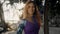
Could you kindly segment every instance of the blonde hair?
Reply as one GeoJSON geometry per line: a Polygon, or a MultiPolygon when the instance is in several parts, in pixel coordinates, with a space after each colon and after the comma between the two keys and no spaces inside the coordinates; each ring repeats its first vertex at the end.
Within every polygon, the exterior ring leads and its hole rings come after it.
{"type": "Polygon", "coordinates": [[[39,11],[37,4],[33,1],[29,1],[27,2],[26,3],[26,4],[23,11],[24,11],[23,14],[23,19],[26,19],[27,18],[29,14],[26,14],[29,12],[27,12],[29,7],[27,6],[31,3],[33,3],[35,7],[35,11],[33,15],[35,15],[35,17],[39,24],[40,24],[41,20],[40,14],[39,11]]]}

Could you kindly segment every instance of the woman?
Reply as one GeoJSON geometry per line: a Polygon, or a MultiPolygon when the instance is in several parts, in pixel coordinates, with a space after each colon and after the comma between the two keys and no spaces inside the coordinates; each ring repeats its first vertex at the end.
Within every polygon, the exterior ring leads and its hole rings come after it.
{"type": "Polygon", "coordinates": [[[20,23],[18,30],[17,29],[17,34],[22,34],[23,28],[25,33],[26,34],[38,34],[40,28],[41,22],[41,18],[39,12],[38,7],[35,2],[31,1],[30,1],[26,3],[22,16],[21,24],[22,23],[21,25],[20,23]]]}

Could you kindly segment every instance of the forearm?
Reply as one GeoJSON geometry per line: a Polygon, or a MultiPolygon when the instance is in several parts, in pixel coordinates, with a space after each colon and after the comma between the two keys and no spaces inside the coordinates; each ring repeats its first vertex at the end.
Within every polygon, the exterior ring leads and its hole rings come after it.
{"type": "Polygon", "coordinates": [[[20,23],[21,23],[18,28],[17,33],[18,34],[22,34],[22,32],[26,23],[26,20],[21,20],[20,23]]]}
{"type": "Polygon", "coordinates": [[[22,34],[23,28],[24,30],[24,25],[22,24],[20,24],[17,31],[17,34],[22,34]]]}

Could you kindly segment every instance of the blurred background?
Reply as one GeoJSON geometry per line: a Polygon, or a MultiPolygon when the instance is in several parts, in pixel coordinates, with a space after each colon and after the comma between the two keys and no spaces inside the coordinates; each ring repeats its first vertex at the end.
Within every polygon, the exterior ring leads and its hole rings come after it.
{"type": "MultiPolygon", "coordinates": [[[[17,23],[20,19],[19,20],[19,16],[21,16],[23,9],[23,8],[25,5],[26,1],[30,1],[28,0],[0,0],[0,34],[16,34],[16,31],[8,31],[7,29],[10,25],[12,29],[13,28],[14,29],[15,28],[16,29],[17,28],[19,24],[17,23]]],[[[60,0],[48,0],[48,14],[47,12],[48,16],[48,22],[49,30],[49,34],[59,34],[60,32],[60,11],[59,13],[60,9],[60,0]]],[[[39,34],[44,34],[44,10],[45,4],[45,0],[33,0],[31,1],[35,1],[39,7],[40,12],[42,20],[42,25],[39,31],[39,34]]],[[[23,33],[24,34],[24,30],[23,33]]]]}
{"type": "Polygon", "coordinates": [[[49,34],[60,34],[60,0],[48,0],[48,9],[49,7],[48,14],[48,20],[49,30],[49,34]]]}
{"type": "MultiPolygon", "coordinates": [[[[16,34],[16,30],[19,24],[20,23],[18,23],[20,19],[19,18],[21,15],[26,2],[26,1],[30,1],[30,0],[0,0],[0,34],[16,34]],[[9,30],[11,29],[8,27],[10,27],[14,30],[9,30]]],[[[35,1],[39,7],[39,9],[42,21],[42,25],[39,31],[39,34],[44,34],[44,8],[45,0],[32,0],[31,1],[35,1]]],[[[24,30],[23,33],[24,34],[24,30]]]]}

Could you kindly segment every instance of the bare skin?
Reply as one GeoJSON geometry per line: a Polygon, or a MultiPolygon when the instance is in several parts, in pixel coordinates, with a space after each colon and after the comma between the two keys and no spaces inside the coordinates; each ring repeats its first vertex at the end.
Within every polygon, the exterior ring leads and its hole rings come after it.
{"type": "Polygon", "coordinates": [[[33,19],[32,18],[35,8],[33,3],[30,3],[29,6],[28,11],[28,15],[27,20],[33,23],[33,19]]]}

